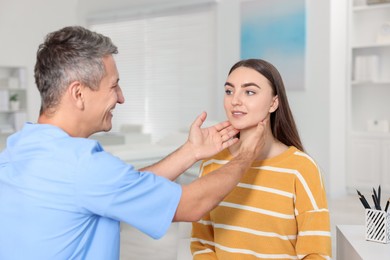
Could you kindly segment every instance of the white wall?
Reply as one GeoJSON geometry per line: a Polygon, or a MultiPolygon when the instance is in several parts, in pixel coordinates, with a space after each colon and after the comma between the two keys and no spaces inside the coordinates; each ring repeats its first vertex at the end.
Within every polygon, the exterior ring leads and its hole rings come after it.
{"type": "Polygon", "coordinates": [[[330,138],[329,173],[328,179],[330,196],[337,197],[346,194],[346,142],[347,102],[347,56],[346,52],[348,31],[347,30],[348,21],[346,16],[348,8],[348,0],[331,0],[330,9],[331,18],[330,21],[330,27],[331,37],[329,41],[330,48],[329,79],[330,100],[329,104],[330,118],[329,132],[330,138]]]}
{"type": "MultiPolygon", "coordinates": [[[[346,83],[345,79],[346,21],[346,0],[332,0],[330,1],[306,1],[307,13],[307,38],[305,90],[299,91],[288,91],[287,95],[303,142],[307,152],[317,161],[322,170],[327,188],[329,197],[336,197],[345,194],[345,118],[346,108],[345,99],[346,83]]],[[[228,70],[239,59],[240,19],[240,0],[220,0],[218,4],[218,85],[223,86],[228,70]]],[[[218,114],[220,119],[224,117],[224,112],[222,108],[223,93],[221,91],[217,104],[219,109],[218,114]]]]}
{"type": "MultiPolygon", "coordinates": [[[[322,169],[327,187],[329,196],[336,196],[345,193],[345,139],[344,135],[345,127],[345,99],[343,77],[346,72],[342,70],[345,63],[345,43],[342,39],[343,27],[346,23],[345,10],[345,1],[335,0],[328,1],[307,1],[307,51],[306,86],[305,90],[287,92],[289,101],[307,152],[314,157],[322,169]]],[[[0,0],[0,65],[7,66],[26,66],[28,70],[28,117],[30,121],[35,121],[37,117],[40,103],[40,99],[33,80],[33,70],[37,48],[47,33],[67,25],[86,24],[86,19],[89,15],[116,10],[121,12],[127,8],[144,8],[148,5],[152,6],[173,5],[179,0],[141,0],[137,1],[117,0],[108,1],[98,0],[72,0],[68,1],[50,0],[0,0]]],[[[226,74],[232,65],[239,59],[240,17],[239,0],[217,0],[218,42],[218,86],[222,86],[226,78],[226,74]]],[[[217,121],[225,118],[222,104],[223,96],[222,90],[216,98],[216,110],[212,113],[217,121]]],[[[200,2],[193,0],[180,0],[180,5],[200,2]]],[[[214,2],[214,0],[202,0],[202,2],[214,2]]]]}
{"type": "Polygon", "coordinates": [[[55,30],[67,25],[72,25],[77,23],[76,14],[78,0],[59,1],[41,0],[36,0],[32,1],[26,0],[0,0],[0,33],[1,37],[0,44],[0,66],[18,66],[27,67],[28,87],[28,120],[35,121],[39,112],[40,102],[39,93],[35,86],[33,76],[33,72],[36,52],[40,43],[42,43],[45,36],[48,32],[55,30]]]}

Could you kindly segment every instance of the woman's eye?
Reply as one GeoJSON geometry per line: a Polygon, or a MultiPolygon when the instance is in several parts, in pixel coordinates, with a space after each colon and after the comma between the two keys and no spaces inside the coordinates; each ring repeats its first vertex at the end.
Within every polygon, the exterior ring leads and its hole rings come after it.
{"type": "Polygon", "coordinates": [[[231,95],[232,93],[232,91],[227,89],[226,91],[225,89],[225,93],[228,95],[231,95]]]}
{"type": "Polygon", "coordinates": [[[251,96],[252,95],[256,94],[256,92],[248,90],[247,92],[246,90],[247,95],[251,96]]]}

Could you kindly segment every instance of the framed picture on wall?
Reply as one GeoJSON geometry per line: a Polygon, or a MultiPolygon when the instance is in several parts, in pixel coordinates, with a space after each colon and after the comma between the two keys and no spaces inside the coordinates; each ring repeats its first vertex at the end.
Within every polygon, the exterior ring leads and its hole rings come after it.
{"type": "Polygon", "coordinates": [[[250,0],[241,2],[241,25],[240,54],[242,59],[253,58],[258,58],[266,60],[273,64],[280,72],[284,81],[287,90],[301,90],[305,89],[305,66],[306,36],[306,15],[305,0],[274,0],[270,1],[264,0],[250,0]]]}

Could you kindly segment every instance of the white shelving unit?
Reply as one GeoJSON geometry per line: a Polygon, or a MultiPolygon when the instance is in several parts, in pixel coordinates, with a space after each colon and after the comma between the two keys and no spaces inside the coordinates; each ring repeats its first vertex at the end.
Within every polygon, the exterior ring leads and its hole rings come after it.
{"type": "Polygon", "coordinates": [[[390,191],[390,134],[389,130],[390,120],[390,3],[373,4],[369,5],[363,0],[350,0],[349,13],[348,80],[348,130],[347,137],[348,143],[347,154],[347,189],[353,193],[356,189],[369,191],[380,184],[385,191],[390,191]]]}
{"type": "Polygon", "coordinates": [[[27,96],[26,93],[26,69],[21,67],[8,67],[0,66],[0,137],[1,141],[5,139],[8,135],[20,129],[24,123],[26,119],[27,96]],[[16,102],[12,100],[12,96],[16,97],[16,102]]]}

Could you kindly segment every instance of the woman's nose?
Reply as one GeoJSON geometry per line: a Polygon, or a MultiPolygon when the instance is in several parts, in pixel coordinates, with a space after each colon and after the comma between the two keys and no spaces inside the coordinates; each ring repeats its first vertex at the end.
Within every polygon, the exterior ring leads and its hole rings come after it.
{"type": "Polygon", "coordinates": [[[234,94],[231,101],[232,105],[240,105],[241,103],[241,99],[240,95],[236,94],[234,94]]]}

